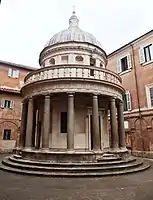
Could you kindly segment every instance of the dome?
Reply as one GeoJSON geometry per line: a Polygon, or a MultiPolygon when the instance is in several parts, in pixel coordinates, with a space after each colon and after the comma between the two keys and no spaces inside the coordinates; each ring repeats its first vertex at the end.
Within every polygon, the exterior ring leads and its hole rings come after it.
{"type": "Polygon", "coordinates": [[[91,34],[82,30],[78,27],[79,21],[76,15],[75,16],[75,12],[72,13],[74,14],[70,17],[69,22],[69,28],[61,31],[57,33],[49,40],[45,46],[45,47],[50,46],[56,44],[67,42],[72,42],[72,41],[84,43],[89,43],[97,46],[101,48],[102,50],[102,47],[99,41],[91,34]]]}

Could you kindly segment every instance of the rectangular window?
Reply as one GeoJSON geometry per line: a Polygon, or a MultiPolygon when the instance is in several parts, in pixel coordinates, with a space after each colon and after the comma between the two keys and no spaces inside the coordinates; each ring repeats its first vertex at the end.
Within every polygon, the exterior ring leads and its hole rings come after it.
{"type": "Polygon", "coordinates": [[[4,129],[3,140],[10,140],[11,138],[11,129],[4,129]]]}
{"type": "Polygon", "coordinates": [[[128,70],[128,63],[127,56],[121,59],[121,70],[122,72],[128,70]]]}
{"type": "Polygon", "coordinates": [[[153,44],[150,44],[144,47],[141,47],[139,50],[139,54],[140,64],[142,64],[146,62],[148,62],[152,60],[153,60],[153,44]]]}
{"type": "Polygon", "coordinates": [[[127,91],[124,96],[124,111],[130,111],[132,109],[131,106],[131,96],[129,91],[127,91]]]}
{"type": "Polygon", "coordinates": [[[65,56],[61,56],[61,61],[63,64],[67,64],[68,62],[69,57],[66,55],[65,56]]]}
{"type": "Polygon", "coordinates": [[[5,108],[12,109],[14,108],[14,101],[10,100],[6,100],[2,99],[0,102],[0,104],[1,108],[5,108]]]}
{"type": "Polygon", "coordinates": [[[19,70],[14,69],[10,68],[9,68],[8,72],[8,76],[14,78],[18,78],[19,76],[19,70]]]}
{"type": "Polygon", "coordinates": [[[125,56],[120,58],[116,61],[117,63],[117,73],[125,72],[126,71],[132,68],[131,56],[132,55],[128,54],[125,56]]]}
{"type": "Polygon", "coordinates": [[[67,133],[67,112],[61,112],[61,116],[60,125],[60,132],[63,133],[67,133]]]}
{"type": "Polygon", "coordinates": [[[149,88],[150,100],[150,104],[152,108],[153,106],[153,87],[151,87],[149,88]]]}
{"type": "Polygon", "coordinates": [[[5,100],[4,104],[4,108],[11,108],[11,101],[9,100],[5,100]]]}
{"type": "Polygon", "coordinates": [[[94,69],[90,69],[90,76],[94,76],[94,69]]]}
{"type": "Polygon", "coordinates": [[[147,62],[151,60],[151,48],[152,44],[149,45],[145,47],[144,48],[144,52],[145,62],[147,62]]]}

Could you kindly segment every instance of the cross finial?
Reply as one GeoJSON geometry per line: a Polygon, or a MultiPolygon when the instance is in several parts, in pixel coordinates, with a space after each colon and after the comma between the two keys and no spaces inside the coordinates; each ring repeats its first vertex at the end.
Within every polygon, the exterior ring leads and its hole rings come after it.
{"type": "Polygon", "coordinates": [[[75,13],[75,5],[73,5],[73,13],[72,11],[73,15],[75,15],[76,11],[75,13]]]}

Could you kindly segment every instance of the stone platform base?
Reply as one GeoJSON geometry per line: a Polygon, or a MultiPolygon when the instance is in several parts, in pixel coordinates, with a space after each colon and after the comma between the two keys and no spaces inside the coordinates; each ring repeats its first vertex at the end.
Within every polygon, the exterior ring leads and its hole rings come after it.
{"type": "Polygon", "coordinates": [[[45,161],[54,162],[58,162],[63,163],[67,162],[68,163],[72,162],[76,163],[83,162],[97,162],[97,159],[102,157],[103,156],[103,152],[101,151],[90,151],[72,150],[74,151],[68,150],[55,150],[49,151],[44,149],[40,150],[35,150],[25,149],[21,151],[22,158],[26,159],[35,160],[45,161]]]}
{"type": "Polygon", "coordinates": [[[133,151],[130,153],[134,156],[141,157],[142,158],[146,158],[153,159],[153,151],[133,151]]]}
{"type": "Polygon", "coordinates": [[[33,153],[27,150],[23,150],[21,155],[13,155],[5,158],[0,165],[0,169],[10,172],[21,173],[19,174],[36,175],[40,176],[63,177],[92,177],[109,176],[125,174],[138,172],[146,169],[150,167],[149,163],[145,160],[145,164],[142,159],[137,159],[133,157],[129,156],[125,158],[123,158],[116,154],[95,152],[66,152],[68,153],[60,152],[41,152],[33,153]],[[65,158],[68,159],[69,160],[65,160],[65,158]]]}

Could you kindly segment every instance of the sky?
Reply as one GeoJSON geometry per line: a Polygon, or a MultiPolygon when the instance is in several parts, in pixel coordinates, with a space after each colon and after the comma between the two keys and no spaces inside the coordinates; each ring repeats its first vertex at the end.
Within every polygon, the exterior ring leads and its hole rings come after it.
{"type": "Polygon", "coordinates": [[[73,10],[73,5],[75,5],[76,14],[79,19],[79,26],[81,29],[91,33],[99,40],[107,54],[108,54],[127,43],[147,32],[153,29],[153,0],[78,0],[2,0],[0,6],[0,60],[12,62],[35,67],[39,67],[38,61],[40,52],[44,47],[47,41],[56,33],[64,29],[68,28],[68,22],[73,10]]]}

